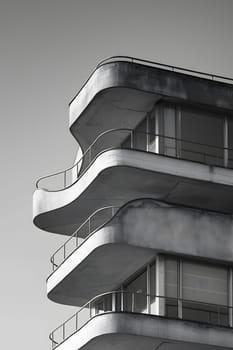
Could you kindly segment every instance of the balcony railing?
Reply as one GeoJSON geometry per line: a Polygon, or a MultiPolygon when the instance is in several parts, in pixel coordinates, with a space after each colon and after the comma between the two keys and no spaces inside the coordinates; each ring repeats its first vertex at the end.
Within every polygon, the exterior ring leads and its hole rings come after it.
{"type": "Polygon", "coordinates": [[[51,257],[50,261],[52,265],[52,271],[55,271],[62,263],[94,233],[108,222],[109,222],[114,215],[115,215],[119,208],[115,206],[109,206],[97,210],[86,220],[81,224],[77,230],[69,237],[64,244],[59,247],[51,257]]]}
{"type": "Polygon", "coordinates": [[[115,291],[99,295],[88,302],[77,312],[52,332],[49,337],[52,343],[52,348],[56,347],[81,328],[92,318],[100,314],[111,312],[124,312],[146,314],[175,319],[179,319],[209,324],[217,326],[232,327],[232,320],[233,308],[229,306],[207,303],[170,297],[153,295],[136,292],[134,293],[122,291],[115,291]]]}
{"type": "Polygon", "coordinates": [[[157,62],[129,56],[112,56],[101,61],[96,67],[96,68],[82,86],[78,92],[71,101],[70,105],[83,89],[84,87],[94,74],[96,70],[102,66],[113,63],[122,62],[126,62],[130,63],[135,64],[162,69],[178,73],[199,77],[201,78],[218,82],[221,82],[229,84],[233,84],[233,78],[203,72],[189,69],[177,66],[170,65],[157,62]]]}
{"type": "Polygon", "coordinates": [[[190,75],[210,80],[220,82],[224,82],[229,84],[233,84],[233,78],[217,75],[189,69],[177,66],[170,65],[157,62],[143,59],[129,56],[113,56],[103,60],[97,65],[97,69],[102,66],[110,63],[119,62],[126,62],[143,65],[167,70],[174,72],[190,75]]]}
{"type": "Polygon", "coordinates": [[[112,149],[128,149],[148,152],[179,159],[189,160],[201,163],[228,168],[233,168],[233,149],[198,143],[183,139],[145,132],[142,132],[129,129],[111,129],[100,134],[88,148],[80,159],[72,166],[62,171],[46,176],[40,178],[36,183],[36,188],[43,189],[49,191],[57,191],[65,189],[69,187],[77,181],[85,172],[98,156],[105,151],[112,149]]]}

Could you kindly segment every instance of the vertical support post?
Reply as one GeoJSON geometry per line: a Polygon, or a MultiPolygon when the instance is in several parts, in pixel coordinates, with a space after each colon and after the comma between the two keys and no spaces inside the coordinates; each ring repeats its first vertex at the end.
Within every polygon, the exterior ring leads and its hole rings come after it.
{"type": "Polygon", "coordinates": [[[78,329],[78,312],[76,312],[76,332],[78,329]]]}
{"type": "Polygon", "coordinates": [[[165,265],[164,256],[159,254],[157,257],[156,262],[156,315],[161,316],[165,316],[165,265]]]}
{"type": "Polygon", "coordinates": [[[52,332],[51,335],[52,344],[52,348],[54,348],[54,343],[55,345],[54,338],[54,332],[52,332]]]}
{"type": "Polygon", "coordinates": [[[63,250],[64,260],[66,257],[66,245],[64,243],[64,245],[63,248],[64,246],[63,250]]]}
{"type": "Polygon", "coordinates": [[[65,323],[64,322],[62,327],[63,329],[63,340],[65,340],[65,323]]]}
{"type": "Polygon", "coordinates": [[[151,288],[150,273],[150,264],[148,264],[147,267],[147,297],[146,295],[147,301],[147,313],[150,314],[151,312],[151,288]]]}
{"type": "Polygon", "coordinates": [[[132,296],[131,305],[132,303],[131,307],[131,311],[134,312],[135,302],[135,293],[132,293],[131,296],[132,296]]]}
{"type": "Polygon", "coordinates": [[[146,151],[149,152],[149,143],[150,133],[149,135],[150,131],[149,118],[149,113],[147,113],[146,120],[146,151]]]}
{"type": "Polygon", "coordinates": [[[112,293],[112,311],[115,312],[116,310],[116,293],[114,293],[116,292],[112,293]]]}
{"type": "Polygon", "coordinates": [[[176,146],[176,157],[179,158],[181,157],[181,125],[181,108],[176,106],[175,108],[176,108],[175,112],[176,118],[176,139],[177,137],[176,146]]]}
{"type": "Polygon", "coordinates": [[[224,156],[223,154],[224,160],[224,167],[228,167],[228,149],[229,145],[228,134],[228,120],[227,116],[225,116],[224,121],[224,126],[223,130],[224,136],[223,134],[224,144],[224,156]]]}
{"type": "Polygon", "coordinates": [[[89,302],[89,314],[90,320],[92,316],[91,303],[91,302],[89,302]]]}
{"type": "Polygon", "coordinates": [[[92,150],[90,145],[89,152],[89,165],[91,163],[92,157],[92,150]]]}
{"type": "Polygon", "coordinates": [[[178,262],[178,318],[182,319],[183,317],[182,299],[183,298],[182,287],[182,259],[180,258],[178,262]]]}
{"type": "Polygon", "coordinates": [[[155,153],[159,154],[160,152],[160,140],[159,135],[160,131],[159,120],[159,115],[160,109],[158,106],[155,110],[155,153]]]}
{"type": "Polygon", "coordinates": [[[64,171],[64,188],[66,188],[66,171],[64,171]]]}
{"type": "Polygon", "coordinates": [[[90,235],[91,231],[91,218],[89,218],[88,223],[88,228],[89,232],[88,232],[90,235]]]}
{"type": "Polygon", "coordinates": [[[231,268],[233,267],[229,268],[229,298],[228,302],[229,308],[229,326],[232,327],[233,327],[233,268],[231,268]]]}
{"type": "Polygon", "coordinates": [[[121,310],[123,313],[124,309],[124,295],[123,288],[121,288],[121,310]]]}
{"type": "Polygon", "coordinates": [[[133,149],[133,130],[131,130],[130,133],[130,148],[133,149]]]}

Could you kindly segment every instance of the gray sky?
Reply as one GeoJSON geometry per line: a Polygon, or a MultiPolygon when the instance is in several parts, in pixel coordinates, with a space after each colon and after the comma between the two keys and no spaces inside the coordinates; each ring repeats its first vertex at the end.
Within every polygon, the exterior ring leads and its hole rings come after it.
{"type": "Polygon", "coordinates": [[[73,308],[47,301],[45,280],[50,271],[49,258],[51,254],[65,238],[41,231],[32,225],[32,195],[37,177],[70,166],[75,156],[76,144],[68,130],[68,103],[79,89],[99,60],[112,55],[129,55],[203,71],[233,77],[233,0],[62,0],[0,0],[0,35],[1,63],[0,67],[1,87],[0,99],[1,117],[0,139],[1,161],[1,250],[0,258],[1,278],[1,305],[0,312],[2,349],[47,349],[50,345],[47,339],[49,332],[73,313],[73,308]]]}

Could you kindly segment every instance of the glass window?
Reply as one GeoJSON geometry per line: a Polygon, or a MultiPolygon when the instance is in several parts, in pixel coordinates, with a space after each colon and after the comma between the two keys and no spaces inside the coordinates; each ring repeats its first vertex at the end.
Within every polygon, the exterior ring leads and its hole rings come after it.
{"type": "Polygon", "coordinates": [[[147,272],[145,269],[145,271],[133,280],[128,284],[126,286],[124,289],[126,291],[125,296],[124,304],[124,308],[126,311],[141,312],[147,312],[147,272]]]}
{"type": "Polygon", "coordinates": [[[215,113],[200,109],[180,106],[181,116],[181,140],[182,138],[181,146],[181,158],[217,165],[222,166],[224,162],[223,159],[223,145],[224,147],[223,134],[224,116],[218,115],[215,113]]]}
{"type": "Polygon", "coordinates": [[[228,300],[227,295],[227,281],[228,273],[226,268],[213,265],[209,265],[201,263],[184,261],[182,264],[182,290],[183,298],[186,299],[221,305],[227,305],[228,300]]]}
{"type": "Polygon", "coordinates": [[[178,298],[178,265],[177,258],[173,257],[167,257],[165,263],[165,295],[168,297],[178,298]]]}
{"type": "Polygon", "coordinates": [[[228,166],[231,168],[233,168],[233,116],[229,116],[231,117],[228,117],[228,143],[229,147],[228,158],[228,166]]]}
{"type": "Polygon", "coordinates": [[[182,303],[182,312],[183,318],[193,320],[222,325],[228,325],[228,310],[227,306],[228,302],[228,272],[227,268],[221,267],[214,265],[209,265],[201,263],[184,261],[182,264],[182,297],[184,300],[182,303]]]}
{"type": "MultiPolygon", "coordinates": [[[[170,257],[165,259],[165,293],[166,297],[165,302],[166,315],[169,317],[175,317],[175,319],[178,315],[178,304],[177,300],[178,296],[178,262],[177,258],[170,257]]],[[[164,300],[160,300],[161,303],[164,300]]]]}

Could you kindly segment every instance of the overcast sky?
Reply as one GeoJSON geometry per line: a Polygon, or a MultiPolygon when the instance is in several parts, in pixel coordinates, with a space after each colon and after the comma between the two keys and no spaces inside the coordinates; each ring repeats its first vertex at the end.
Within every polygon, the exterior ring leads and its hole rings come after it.
{"type": "Polygon", "coordinates": [[[1,306],[0,310],[1,326],[1,349],[13,349],[40,350],[49,348],[48,333],[73,313],[74,308],[56,304],[47,300],[45,280],[50,271],[49,258],[52,253],[65,238],[41,231],[32,225],[32,196],[37,178],[45,174],[63,169],[72,164],[75,154],[76,144],[68,129],[68,104],[100,60],[111,55],[129,55],[203,71],[233,77],[233,0],[0,0],[0,38],[1,60],[0,71],[1,91],[0,95],[1,123],[0,133],[1,167],[1,280],[1,306]]]}

